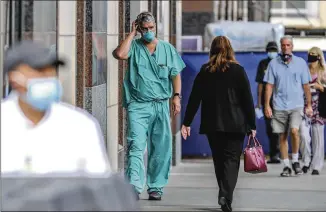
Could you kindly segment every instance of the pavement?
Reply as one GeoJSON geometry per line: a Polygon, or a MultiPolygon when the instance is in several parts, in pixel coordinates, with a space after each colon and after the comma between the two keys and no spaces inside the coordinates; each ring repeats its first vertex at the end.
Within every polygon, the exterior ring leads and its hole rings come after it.
{"type": "MultiPolygon", "coordinates": [[[[237,186],[234,194],[233,211],[326,211],[326,165],[319,176],[313,176],[309,173],[299,176],[284,178],[279,177],[283,167],[282,165],[268,165],[268,173],[252,174],[243,172],[243,162],[242,160],[237,186]]],[[[172,168],[169,183],[165,189],[162,201],[148,201],[147,193],[143,192],[141,196],[140,204],[143,211],[221,211],[217,201],[218,190],[214,172],[213,164],[211,160],[184,160],[181,165],[172,168]]]]}

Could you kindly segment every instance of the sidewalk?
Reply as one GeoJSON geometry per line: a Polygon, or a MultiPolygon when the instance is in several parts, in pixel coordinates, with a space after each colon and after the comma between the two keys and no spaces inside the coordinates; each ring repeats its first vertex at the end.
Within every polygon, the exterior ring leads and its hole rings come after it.
{"type": "MultiPolygon", "coordinates": [[[[282,165],[268,165],[269,170],[268,173],[252,175],[243,172],[243,160],[241,164],[238,183],[234,195],[234,202],[232,206],[234,211],[316,211],[322,211],[326,209],[326,166],[320,176],[311,176],[311,174],[307,174],[297,177],[281,178],[279,175],[283,167],[282,165]]],[[[165,192],[162,201],[147,201],[148,195],[143,191],[140,202],[144,211],[221,211],[217,201],[217,185],[211,160],[188,160],[183,162],[180,166],[173,168],[168,186],[165,188],[165,192]]]]}

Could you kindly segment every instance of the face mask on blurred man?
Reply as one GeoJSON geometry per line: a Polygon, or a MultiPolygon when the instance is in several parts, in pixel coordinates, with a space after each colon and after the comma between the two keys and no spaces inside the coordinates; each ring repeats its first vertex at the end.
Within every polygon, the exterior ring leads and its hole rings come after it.
{"type": "Polygon", "coordinates": [[[58,77],[57,71],[56,69],[58,65],[64,65],[65,62],[57,58],[56,53],[41,45],[30,41],[23,41],[19,46],[14,46],[6,52],[4,68],[14,91],[18,94],[20,100],[26,103],[36,110],[41,111],[46,111],[55,102],[60,101],[62,94],[62,87],[58,77]]]}
{"type": "Polygon", "coordinates": [[[54,102],[59,102],[62,96],[63,91],[61,83],[57,77],[47,77],[27,79],[21,74],[17,73],[14,81],[22,86],[26,88],[26,93],[20,94],[21,99],[35,109],[40,111],[44,111],[48,109],[54,102]]]}
{"type": "Polygon", "coordinates": [[[276,52],[268,52],[267,54],[270,59],[273,59],[277,57],[278,55],[278,53],[276,52]]]}

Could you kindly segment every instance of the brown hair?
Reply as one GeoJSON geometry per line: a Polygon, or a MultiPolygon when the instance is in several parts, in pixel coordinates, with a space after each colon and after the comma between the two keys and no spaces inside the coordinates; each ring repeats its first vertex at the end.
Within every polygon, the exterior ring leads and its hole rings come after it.
{"type": "Polygon", "coordinates": [[[239,64],[237,60],[235,59],[235,55],[233,49],[229,40],[226,36],[216,36],[212,42],[210,50],[210,57],[207,68],[209,69],[209,72],[214,72],[218,69],[223,72],[227,70],[229,68],[229,64],[232,63],[239,64]]]}

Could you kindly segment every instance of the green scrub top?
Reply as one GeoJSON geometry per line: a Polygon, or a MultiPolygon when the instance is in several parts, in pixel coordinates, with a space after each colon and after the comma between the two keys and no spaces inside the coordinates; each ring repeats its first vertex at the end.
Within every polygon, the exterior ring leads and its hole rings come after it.
{"type": "Polygon", "coordinates": [[[180,73],[185,68],[185,64],[176,50],[170,43],[160,40],[157,44],[155,52],[151,55],[149,51],[140,38],[132,41],[132,42],[128,56],[128,69],[125,76],[124,83],[124,91],[123,106],[127,107],[129,103],[134,101],[141,102],[147,102],[171,98],[173,94],[172,78],[180,73]]]}

